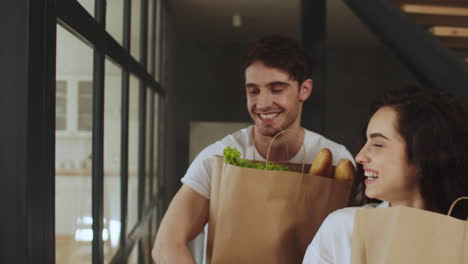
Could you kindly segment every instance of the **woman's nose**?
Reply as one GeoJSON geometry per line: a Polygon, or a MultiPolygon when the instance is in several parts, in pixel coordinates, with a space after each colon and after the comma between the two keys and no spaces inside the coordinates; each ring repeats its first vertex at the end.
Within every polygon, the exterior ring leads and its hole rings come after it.
{"type": "Polygon", "coordinates": [[[364,146],[356,156],[355,159],[357,163],[362,164],[368,163],[369,160],[366,149],[366,146],[364,146]]]}

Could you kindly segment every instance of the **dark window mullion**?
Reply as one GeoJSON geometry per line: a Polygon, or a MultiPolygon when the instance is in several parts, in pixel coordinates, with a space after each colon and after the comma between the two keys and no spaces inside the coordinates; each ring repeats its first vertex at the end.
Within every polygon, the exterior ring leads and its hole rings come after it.
{"type": "Polygon", "coordinates": [[[123,48],[105,29],[102,25],[98,24],[94,18],[75,0],[61,0],[56,2],[58,23],[68,30],[73,34],[87,43],[91,43],[94,48],[104,53],[115,62],[121,65],[123,69],[130,71],[141,79],[144,80],[146,84],[163,96],[164,96],[165,92],[158,82],[154,80],[153,76],[147,72],[144,66],[133,58],[128,51],[123,48]]]}
{"type": "MultiPolygon", "coordinates": [[[[166,97],[160,97],[159,107],[159,132],[158,130],[159,137],[159,141],[160,145],[158,145],[159,150],[158,161],[158,170],[157,174],[158,188],[157,192],[160,194],[159,197],[163,198],[167,197],[163,194],[165,191],[166,184],[165,177],[165,168],[166,166],[164,158],[166,156],[164,152],[166,151],[165,144],[165,135],[166,121],[165,114],[166,116],[165,105],[166,97]]],[[[159,8],[158,13],[160,17],[159,20],[160,23],[159,28],[159,68],[159,74],[160,78],[159,83],[163,84],[165,80],[163,69],[165,56],[163,56],[165,49],[164,39],[165,37],[165,9],[164,0],[158,0],[159,4],[159,8]]]]}
{"type": "MultiPolygon", "coordinates": [[[[138,152],[139,150],[138,159],[138,222],[141,223],[143,215],[145,192],[146,157],[146,127],[147,95],[145,82],[141,79],[139,89],[140,93],[139,114],[139,143],[138,152]]],[[[147,68],[147,44],[148,36],[147,38],[148,20],[148,0],[141,0],[140,13],[140,62],[144,67],[146,71],[147,68]]],[[[138,243],[138,263],[143,263],[143,244],[141,240],[138,243]]]]}
{"type": "MultiPolygon", "coordinates": [[[[155,132],[154,128],[155,122],[155,93],[154,91],[151,92],[150,107],[150,140],[149,145],[150,149],[149,156],[149,175],[150,179],[149,184],[149,191],[147,195],[149,201],[153,201],[154,183],[155,179],[154,166],[154,154],[155,150],[154,146],[155,136],[155,132]]],[[[157,27],[156,23],[157,19],[157,0],[151,0],[153,4],[152,5],[152,24],[151,33],[152,31],[151,40],[150,55],[149,71],[155,79],[156,76],[155,69],[156,37],[156,31],[157,27]]],[[[148,227],[148,231],[149,235],[148,242],[150,246],[152,243],[153,232],[155,232],[155,226],[153,226],[154,221],[150,220],[148,227]]],[[[148,254],[147,258],[147,263],[152,263],[152,259],[151,254],[148,254]]],[[[158,211],[158,207],[152,209],[158,211]]],[[[156,219],[157,215],[156,215],[151,218],[156,219]]]]}
{"type": "MultiPolygon", "coordinates": [[[[154,112],[155,108],[155,95],[154,91],[151,91],[150,106],[150,124],[149,122],[150,129],[149,134],[150,132],[149,149],[150,147],[149,156],[149,175],[150,179],[149,186],[149,190],[147,195],[148,199],[148,201],[152,201],[154,196],[153,195],[154,173],[154,139],[155,135],[154,132],[155,116],[154,112]]],[[[153,230],[152,221],[150,221],[149,227],[148,229],[149,239],[148,243],[152,244],[151,243],[152,232],[153,230]]],[[[151,263],[151,254],[149,254],[148,258],[149,262],[147,263],[151,263]]],[[[157,210],[157,208],[152,208],[152,210],[157,210]]]]}
{"type": "MultiPolygon", "coordinates": [[[[153,196],[154,189],[153,188],[155,174],[154,173],[154,130],[155,117],[154,112],[154,106],[155,102],[154,101],[155,93],[153,92],[151,93],[150,110],[151,115],[150,118],[150,144],[149,142],[150,148],[150,158],[149,156],[150,164],[149,170],[150,172],[150,179],[149,200],[151,200],[153,196]]],[[[157,0],[150,0],[153,1],[152,10],[153,17],[152,20],[152,29],[151,27],[152,36],[151,40],[150,57],[149,72],[156,78],[155,68],[156,40],[157,27],[156,23],[157,19],[156,20],[157,15],[156,10],[157,12],[157,0]]]]}
{"type": "MultiPolygon", "coordinates": [[[[103,161],[104,153],[103,149],[104,141],[104,87],[105,59],[104,54],[100,51],[94,48],[93,79],[93,118],[92,141],[92,189],[93,242],[92,245],[92,264],[102,264],[104,259],[102,235],[103,227],[103,193],[104,189],[103,180],[103,161]]],[[[105,19],[106,11],[105,0],[96,0],[95,5],[95,17],[98,24],[105,26],[105,19]]]]}
{"type": "MultiPolygon", "coordinates": [[[[122,81],[122,96],[121,119],[121,136],[122,134],[121,143],[121,218],[120,241],[120,248],[125,248],[127,240],[126,237],[128,210],[128,185],[129,141],[129,80],[130,74],[128,70],[123,70],[122,81]]],[[[123,46],[126,51],[130,51],[131,23],[131,0],[124,0],[123,19],[123,46]]]]}

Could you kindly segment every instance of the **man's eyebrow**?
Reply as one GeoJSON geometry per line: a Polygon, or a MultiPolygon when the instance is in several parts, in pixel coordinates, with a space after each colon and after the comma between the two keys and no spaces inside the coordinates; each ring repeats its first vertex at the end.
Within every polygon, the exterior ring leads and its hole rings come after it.
{"type": "Polygon", "coordinates": [[[371,133],[369,136],[369,138],[374,138],[378,137],[383,138],[387,140],[389,140],[387,137],[380,133],[371,133]]]}
{"type": "MultiPolygon", "coordinates": [[[[268,86],[289,86],[289,83],[280,81],[273,81],[275,82],[271,82],[266,85],[268,86]]],[[[246,88],[253,87],[258,87],[258,85],[254,83],[246,83],[245,86],[246,88]]]]}
{"type": "Polygon", "coordinates": [[[289,86],[289,83],[280,81],[276,81],[269,83],[268,86],[289,86]]]}

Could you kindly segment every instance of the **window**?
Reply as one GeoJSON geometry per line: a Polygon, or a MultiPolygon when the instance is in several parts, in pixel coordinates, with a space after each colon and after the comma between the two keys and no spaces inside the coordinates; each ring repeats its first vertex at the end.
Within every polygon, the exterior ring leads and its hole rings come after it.
{"type": "Polygon", "coordinates": [[[162,5],[159,0],[132,1],[131,10],[124,10],[128,0],[120,0],[107,6],[107,16],[98,15],[103,7],[94,6],[94,0],[71,0],[64,4],[57,2],[60,25],[57,29],[56,102],[56,257],[57,263],[108,263],[118,258],[126,259],[130,263],[137,263],[141,259],[150,264],[151,239],[157,231],[159,206],[155,199],[158,194],[156,175],[158,164],[159,101],[164,98],[164,91],[155,79],[159,74],[161,61],[156,54],[162,52],[156,37],[160,35],[159,24],[162,5]],[[99,29],[95,23],[106,20],[106,30],[99,29]],[[101,227],[93,226],[94,221],[101,222],[101,227]],[[117,41],[111,37],[123,37],[117,41]],[[103,42],[107,44],[100,46],[94,46],[103,42]],[[97,206],[102,212],[94,211],[97,206]]]}

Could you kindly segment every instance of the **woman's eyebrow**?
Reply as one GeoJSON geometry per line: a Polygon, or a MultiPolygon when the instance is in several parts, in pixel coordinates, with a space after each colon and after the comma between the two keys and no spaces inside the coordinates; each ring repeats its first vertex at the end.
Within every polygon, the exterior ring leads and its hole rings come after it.
{"type": "Polygon", "coordinates": [[[389,140],[387,137],[380,133],[371,133],[369,136],[369,138],[372,138],[370,139],[378,137],[388,140],[389,140]]]}

